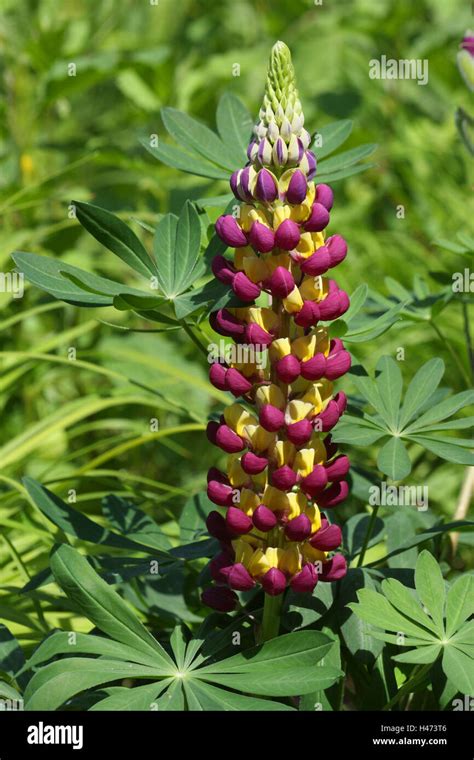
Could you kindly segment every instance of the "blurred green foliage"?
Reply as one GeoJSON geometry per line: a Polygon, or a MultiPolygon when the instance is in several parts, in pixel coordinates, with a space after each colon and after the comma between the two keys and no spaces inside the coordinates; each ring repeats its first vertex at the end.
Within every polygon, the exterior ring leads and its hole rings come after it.
{"type": "MultiPolygon", "coordinates": [[[[270,46],[280,37],[291,47],[308,128],[313,131],[336,119],[351,118],[356,125],[346,147],[376,142],[375,168],[337,184],[331,227],[350,242],[349,258],[337,274],[341,285],[352,293],[363,280],[385,297],[390,295],[390,277],[412,291],[414,277],[426,279],[435,293],[442,288],[428,273],[463,271],[467,258],[433,243],[468,231],[473,212],[467,200],[472,178],[472,162],[462,145],[453,120],[456,106],[468,108],[468,92],[455,65],[458,43],[469,23],[468,8],[462,1],[420,0],[416,5],[390,0],[326,0],[319,6],[308,0],[161,0],[156,4],[143,0],[22,0],[1,0],[0,201],[1,230],[0,270],[10,270],[13,249],[46,254],[86,269],[134,284],[127,269],[84,231],[69,211],[70,198],[97,203],[125,219],[149,246],[151,237],[142,225],[154,225],[162,213],[180,211],[186,199],[227,193],[226,184],[182,174],[151,159],[139,142],[151,133],[168,140],[159,114],[162,106],[174,106],[212,125],[217,101],[225,90],[237,94],[253,114],[257,114],[270,46]],[[381,57],[428,59],[429,82],[369,79],[369,61],[381,57]]],[[[28,474],[68,495],[75,488],[79,509],[99,516],[98,503],[105,493],[132,496],[175,537],[177,518],[187,497],[203,489],[206,467],[216,460],[202,433],[207,414],[219,410],[224,398],[207,383],[205,363],[183,333],[130,333],[131,315],[104,310],[80,310],[55,301],[30,285],[21,301],[1,292],[0,402],[2,410],[0,504],[3,537],[0,541],[0,613],[27,642],[40,636],[29,616],[36,601],[25,597],[13,613],[13,591],[46,565],[52,541],[51,526],[26,500],[19,478],[28,474]],[[157,441],[146,438],[155,417],[161,434],[157,441]],[[190,410],[196,429],[179,429],[188,423],[190,410]],[[130,379],[147,386],[139,394],[130,379]]],[[[424,312],[417,321],[405,317],[388,334],[357,346],[354,353],[372,373],[379,357],[404,347],[406,359],[400,364],[406,383],[431,356],[442,356],[447,368],[443,383],[459,392],[467,387],[453,354],[468,372],[461,297],[441,315],[442,333],[437,332],[424,312]]],[[[413,482],[429,484],[432,515],[453,518],[463,479],[463,469],[416,450],[413,482]]],[[[363,467],[376,463],[377,445],[354,449],[354,460],[363,467]]],[[[48,623],[59,625],[64,613],[50,609],[48,623]]],[[[342,511],[346,517],[362,507],[353,500],[342,511]]],[[[462,542],[460,555],[468,562],[471,548],[462,542]]],[[[209,209],[215,219],[221,209],[209,209]]]]}

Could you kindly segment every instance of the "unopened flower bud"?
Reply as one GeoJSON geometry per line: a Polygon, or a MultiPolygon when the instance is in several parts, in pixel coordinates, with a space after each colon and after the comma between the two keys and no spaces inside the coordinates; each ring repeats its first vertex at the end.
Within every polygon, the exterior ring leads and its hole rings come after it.
{"type": "Polygon", "coordinates": [[[201,596],[202,602],[206,605],[217,611],[225,613],[231,612],[236,608],[238,600],[236,594],[230,589],[223,586],[206,588],[201,596]]]}
{"type": "Polygon", "coordinates": [[[247,245],[247,238],[235,219],[232,215],[224,215],[219,217],[216,223],[216,231],[220,238],[230,247],[241,247],[247,245]]]}
{"type": "Polygon", "coordinates": [[[285,536],[291,541],[300,542],[305,540],[311,534],[311,522],[307,515],[303,513],[288,522],[285,528],[285,536]]]}
{"type": "Polygon", "coordinates": [[[281,223],[275,233],[275,245],[284,250],[293,250],[298,244],[300,240],[300,229],[297,223],[290,219],[287,219],[281,223]]]}
{"type": "Polygon", "coordinates": [[[308,219],[304,224],[304,229],[309,232],[318,232],[323,230],[329,222],[329,218],[330,218],[328,210],[320,203],[315,202],[312,206],[310,215],[308,219]]]}
{"type": "Polygon", "coordinates": [[[252,521],[250,517],[245,514],[242,510],[236,507],[229,507],[226,514],[226,523],[229,530],[238,535],[242,535],[248,533],[252,527],[252,521]]]}
{"type": "Polygon", "coordinates": [[[293,576],[290,583],[291,589],[296,593],[312,593],[318,581],[318,576],[314,565],[307,563],[300,572],[293,576]]]}
{"type": "Polygon", "coordinates": [[[271,596],[276,596],[282,594],[286,587],[286,578],[283,572],[276,568],[272,568],[261,578],[261,583],[265,593],[271,596]]]}
{"type": "Polygon", "coordinates": [[[275,514],[269,508],[262,504],[255,510],[252,517],[253,523],[256,528],[261,531],[266,532],[274,528],[277,523],[277,518],[275,514]]]}

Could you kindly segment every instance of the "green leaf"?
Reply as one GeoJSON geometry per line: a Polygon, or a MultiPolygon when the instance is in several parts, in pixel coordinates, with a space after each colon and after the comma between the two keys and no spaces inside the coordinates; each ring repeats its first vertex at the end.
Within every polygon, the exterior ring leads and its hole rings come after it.
{"type": "Polygon", "coordinates": [[[203,677],[200,670],[195,674],[204,680],[223,685],[227,687],[265,696],[296,696],[319,690],[325,690],[334,684],[338,679],[344,675],[342,671],[335,668],[315,665],[311,667],[294,666],[291,670],[285,668],[282,663],[278,663],[278,668],[263,673],[257,672],[233,673],[217,675],[207,673],[203,677]]]}
{"type": "Polygon", "coordinates": [[[377,428],[366,419],[354,417],[346,414],[340,420],[332,431],[332,441],[340,443],[346,443],[358,446],[369,446],[388,434],[384,431],[377,428]]]}
{"type": "Polygon", "coordinates": [[[174,295],[177,295],[187,289],[196,277],[194,270],[198,257],[200,248],[201,233],[201,229],[198,215],[195,208],[191,202],[187,201],[179,218],[176,233],[176,248],[174,252],[174,295]]]}
{"type": "Polygon", "coordinates": [[[421,435],[408,435],[409,439],[414,441],[437,456],[451,462],[470,466],[474,466],[474,454],[470,451],[465,449],[465,446],[472,445],[472,441],[462,441],[462,444],[455,442],[459,439],[449,438],[445,438],[421,435]]]}
{"type": "Polygon", "coordinates": [[[188,698],[188,709],[192,710],[215,711],[294,711],[294,708],[279,702],[252,697],[221,689],[205,682],[200,682],[196,679],[192,680],[184,680],[184,686],[185,692],[188,698]],[[190,696],[195,697],[191,706],[190,703],[190,696]]]}
{"type": "Polygon", "coordinates": [[[181,682],[177,680],[174,680],[167,691],[156,702],[156,708],[159,712],[166,711],[170,711],[183,712],[185,709],[185,703],[183,686],[181,682]]]}
{"type": "Polygon", "coordinates": [[[24,654],[17,640],[5,625],[0,624],[0,671],[14,677],[22,667],[24,663],[24,654]]]}
{"type": "Polygon", "coordinates": [[[402,394],[403,380],[399,365],[394,359],[388,356],[383,356],[378,362],[376,366],[376,385],[381,400],[383,413],[381,414],[392,431],[397,430],[400,403],[402,394]]]}
{"type": "Polygon", "coordinates": [[[438,386],[444,373],[444,362],[438,358],[434,358],[430,360],[419,369],[411,381],[407,389],[399,420],[400,429],[403,430],[416,414],[417,410],[425,403],[434,392],[438,386]]]}
{"type": "Polygon", "coordinates": [[[114,253],[134,270],[146,277],[156,274],[156,264],[150,257],[140,241],[130,228],[120,219],[108,211],[89,203],[72,201],[76,211],[77,219],[86,230],[109,250],[114,253]]]}
{"type": "Polygon", "coordinates": [[[243,104],[236,96],[229,92],[225,92],[219,101],[216,114],[216,121],[219,134],[227,149],[237,165],[241,164],[243,165],[247,162],[246,151],[251,138],[253,123],[251,115],[243,104]]]}
{"type": "Polygon", "coordinates": [[[352,343],[360,343],[370,341],[383,334],[400,319],[400,313],[403,308],[403,304],[397,304],[388,310],[384,310],[383,313],[375,317],[371,315],[357,316],[352,320],[348,331],[344,336],[345,342],[352,343]]]}
{"type": "Polygon", "coordinates": [[[190,290],[174,299],[174,306],[177,319],[182,319],[197,311],[203,307],[207,307],[207,311],[214,310],[228,306],[242,306],[242,303],[225,284],[216,280],[212,280],[200,287],[190,290]]]}
{"type": "Polygon", "coordinates": [[[349,607],[363,620],[378,628],[380,628],[397,633],[402,633],[408,636],[413,636],[431,643],[433,642],[434,636],[422,627],[417,625],[404,615],[398,612],[383,595],[371,589],[365,588],[358,591],[359,604],[350,604],[349,607]]]}
{"type": "Polygon", "coordinates": [[[131,68],[127,68],[119,71],[116,77],[117,85],[121,92],[133,102],[140,110],[150,112],[157,111],[161,103],[153,91],[135,69],[131,68]]]}
{"type": "Polygon", "coordinates": [[[399,438],[393,437],[378,451],[377,464],[378,468],[390,478],[396,481],[402,480],[411,472],[412,466],[405,446],[399,438]]]}
{"type": "Polygon", "coordinates": [[[252,672],[258,669],[260,673],[271,669],[281,664],[290,668],[296,664],[310,665],[320,660],[332,645],[331,640],[325,635],[315,631],[308,632],[296,632],[277,637],[251,649],[221,661],[212,662],[199,670],[201,674],[209,672],[213,673],[252,672]]]}
{"type": "Polygon", "coordinates": [[[315,665],[333,645],[333,641],[323,634],[315,631],[298,631],[271,640],[263,645],[222,661],[213,663],[193,672],[196,677],[232,688],[268,696],[291,696],[329,687],[342,673],[336,669],[315,665]]]}
{"type": "Polygon", "coordinates": [[[21,252],[15,252],[12,256],[19,272],[23,273],[28,281],[55,297],[68,303],[84,306],[94,307],[111,305],[113,301],[112,296],[86,290],[79,285],[81,275],[86,274],[78,268],[67,265],[62,262],[49,257],[21,252]],[[62,273],[69,273],[73,278],[65,278],[62,273]]]}
{"type": "Polygon", "coordinates": [[[410,433],[421,430],[441,421],[454,414],[460,409],[474,403],[474,391],[468,390],[445,399],[428,410],[406,428],[404,432],[410,433]]]}
{"type": "MultiPolygon", "coordinates": [[[[350,323],[353,318],[358,314],[365,303],[367,299],[368,292],[368,288],[367,284],[363,283],[356,288],[356,290],[350,295],[350,306],[348,310],[344,315],[344,321],[350,323]]],[[[331,328],[337,323],[333,322],[331,328]]]]}
{"type": "Polygon", "coordinates": [[[425,646],[391,657],[393,660],[397,662],[419,664],[427,664],[435,662],[442,649],[441,644],[434,644],[425,646]]]}
{"type": "Polygon", "coordinates": [[[229,171],[220,168],[195,154],[167,144],[160,141],[157,146],[151,146],[149,138],[140,140],[141,143],[152,156],[167,165],[188,173],[213,179],[222,180],[228,180],[230,175],[229,171]]]}
{"type": "Polygon", "coordinates": [[[390,603],[400,612],[415,622],[422,625],[436,635],[440,633],[438,626],[428,617],[411,592],[396,579],[390,578],[383,581],[381,585],[382,590],[390,603]]]}
{"type": "Polygon", "coordinates": [[[431,528],[422,533],[413,535],[400,545],[391,551],[382,558],[372,563],[367,563],[369,567],[375,564],[379,564],[386,561],[390,558],[399,554],[411,548],[452,530],[459,531],[474,532],[474,522],[470,521],[455,521],[455,522],[431,528]]]}
{"type": "Polygon", "coordinates": [[[198,153],[215,164],[232,172],[239,167],[237,163],[229,158],[228,149],[215,133],[203,124],[184,113],[168,107],[161,110],[162,120],[169,134],[180,144],[189,151],[198,153]]]}
{"type": "MultiPolygon", "coordinates": [[[[344,539],[343,544],[352,559],[357,556],[362,548],[369,524],[371,520],[371,516],[367,514],[357,514],[348,519],[344,525],[343,532],[344,539]]],[[[371,538],[368,544],[368,549],[382,540],[385,530],[385,523],[381,518],[376,517],[373,527],[371,538]]]]}
{"type": "Polygon", "coordinates": [[[446,636],[451,637],[465,621],[474,614],[474,577],[471,575],[464,575],[455,580],[455,581],[448,590],[446,604],[446,636]]]}
{"type": "Polygon", "coordinates": [[[128,678],[156,678],[156,670],[152,667],[127,662],[104,659],[100,659],[100,667],[95,659],[78,657],[65,659],[47,665],[39,670],[30,680],[25,691],[25,706],[28,711],[45,710],[52,711],[56,710],[72,697],[81,692],[96,686],[128,678]]]}
{"type": "Polygon", "coordinates": [[[448,678],[462,694],[470,695],[474,694],[474,659],[458,649],[452,646],[446,646],[443,653],[442,666],[444,672],[448,678]]]}
{"type": "Polygon", "coordinates": [[[176,237],[178,222],[178,218],[173,214],[165,214],[157,225],[153,242],[153,248],[155,259],[157,263],[157,273],[158,281],[163,292],[166,297],[170,297],[173,293],[176,275],[175,270],[175,255],[176,237]]]}
{"type": "Polygon", "coordinates": [[[39,664],[47,661],[58,655],[67,654],[71,657],[76,654],[88,654],[100,656],[119,661],[121,660],[153,667],[156,675],[160,674],[154,655],[145,654],[133,647],[101,636],[81,633],[61,631],[54,633],[43,641],[26,663],[24,670],[28,670],[35,667],[39,664]]]}
{"type": "Polygon", "coordinates": [[[125,549],[136,549],[140,547],[140,543],[116,534],[108,529],[103,528],[78,511],[74,509],[45,487],[30,478],[24,478],[23,482],[27,491],[33,502],[44,515],[67,534],[95,544],[125,549]]]}
{"type": "Polygon", "coordinates": [[[89,619],[102,631],[112,638],[155,658],[157,667],[169,673],[173,673],[175,669],[172,661],[165,651],[135,616],[123,600],[93,570],[84,557],[68,545],[62,545],[55,549],[51,557],[51,568],[58,584],[84,615],[89,619]]]}
{"type": "Polygon", "coordinates": [[[189,287],[197,275],[194,270],[199,255],[201,232],[199,217],[193,205],[187,201],[179,218],[172,214],[165,215],[160,221],[156,228],[153,245],[154,252],[157,263],[158,281],[166,299],[173,299],[189,287]]]}
{"type": "MultiPolygon", "coordinates": [[[[472,618],[469,622],[461,626],[457,632],[451,637],[450,642],[453,645],[470,656],[474,658],[474,621],[472,618]]],[[[470,608],[472,611],[472,598],[471,596],[470,604],[470,608]]]]}
{"type": "Polygon", "coordinates": [[[378,146],[375,144],[366,144],[344,152],[318,163],[318,174],[325,175],[331,173],[344,171],[349,167],[357,163],[362,159],[372,154],[378,146]]]}
{"type": "Polygon", "coordinates": [[[444,616],[445,594],[445,583],[438,562],[430,552],[423,550],[420,554],[417,561],[415,569],[415,584],[417,592],[422,602],[428,610],[435,624],[440,635],[444,636],[444,626],[443,622],[444,616]]]}
{"type": "MultiPolygon", "coordinates": [[[[386,521],[387,528],[386,551],[390,553],[398,548],[404,541],[406,536],[411,536],[414,532],[414,523],[412,518],[411,507],[401,508],[399,507],[396,512],[388,517],[386,521]]],[[[418,554],[416,547],[412,547],[399,555],[397,554],[388,560],[388,564],[390,568],[414,568],[418,554]]]]}
{"type": "Polygon", "coordinates": [[[97,702],[88,709],[91,711],[107,711],[111,712],[134,711],[148,711],[154,708],[156,700],[171,683],[169,679],[132,688],[114,687],[107,688],[109,695],[103,699],[97,702]]]}
{"type": "Polygon", "coordinates": [[[332,153],[346,141],[352,131],[353,123],[351,120],[340,120],[329,124],[319,129],[315,134],[321,136],[313,145],[313,149],[319,161],[332,153]]]}
{"type": "Polygon", "coordinates": [[[295,630],[308,627],[325,615],[332,605],[334,600],[333,596],[334,590],[331,583],[318,583],[312,594],[294,592],[290,589],[287,593],[284,603],[284,613],[282,621],[285,630],[295,630]]]}
{"type": "Polygon", "coordinates": [[[351,654],[361,663],[369,667],[373,666],[376,659],[384,647],[374,638],[372,626],[365,620],[351,612],[351,602],[355,602],[361,589],[372,589],[375,593],[376,585],[368,572],[361,568],[351,568],[341,582],[339,595],[337,600],[338,610],[337,615],[344,641],[351,654]]]}
{"type": "MultiPolygon", "coordinates": [[[[324,165],[327,162],[323,162],[323,169],[320,174],[318,171],[318,182],[331,183],[356,175],[376,166],[374,163],[366,163],[346,166],[338,170],[334,170],[328,171],[324,165]]],[[[341,154],[339,155],[343,156],[346,154],[341,154]]]]}
{"type": "Polygon", "coordinates": [[[187,643],[187,637],[183,626],[176,626],[173,630],[170,638],[170,642],[177,666],[180,671],[184,669],[185,658],[187,643]]]}
{"type": "Polygon", "coordinates": [[[142,546],[148,546],[161,552],[167,553],[171,546],[169,539],[154,520],[131,503],[123,498],[112,495],[108,495],[103,501],[103,512],[111,524],[128,540],[142,546]]]}

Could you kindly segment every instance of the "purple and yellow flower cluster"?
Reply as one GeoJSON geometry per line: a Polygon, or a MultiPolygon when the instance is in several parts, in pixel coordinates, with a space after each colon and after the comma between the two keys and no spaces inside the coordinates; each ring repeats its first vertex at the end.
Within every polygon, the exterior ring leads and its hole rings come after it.
{"type": "Polygon", "coordinates": [[[344,556],[331,553],[341,545],[341,530],[321,513],[344,501],[348,493],[349,458],[338,453],[329,433],[346,409],[346,394],[334,390],[334,382],[350,369],[351,359],[339,338],[330,339],[327,323],[346,313],[350,300],[329,273],[346,257],[347,244],[339,234],[326,237],[324,231],[329,223],[334,194],[328,185],[315,183],[316,159],[311,151],[288,48],[279,41],[272,50],[264,100],[248,151],[248,165],[233,174],[230,185],[238,202],[236,215],[222,215],[215,224],[218,235],[234,251],[233,260],[217,255],[212,266],[215,277],[230,287],[243,305],[214,312],[210,321],[216,333],[233,339],[248,355],[248,362],[240,351],[239,361],[212,364],[209,377],[216,388],[231,392],[238,400],[226,408],[220,420],[208,423],[208,439],[228,454],[226,473],[212,467],[208,475],[208,497],[226,512],[212,511],[207,519],[208,532],[221,542],[222,552],[211,561],[211,573],[216,585],[204,591],[203,602],[220,611],[231,611],[238,601],[235,592],[249,590],[259,583],[268,595],[280,595],[289,585],[295,592],[312,592],[318,581],[339,580],[347,571],[344,556]],[[255,359],[257,349],[266,353],[265,367],[255,359]]]}

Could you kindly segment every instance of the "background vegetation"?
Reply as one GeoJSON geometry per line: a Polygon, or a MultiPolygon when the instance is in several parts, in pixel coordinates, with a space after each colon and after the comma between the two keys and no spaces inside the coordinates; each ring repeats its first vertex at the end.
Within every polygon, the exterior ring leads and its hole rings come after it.
{"type": "MultiPolygon", "coordinates": [[[[372,168],[334,184],[336,199],[330,227],[349,240],[349,257],[338,273],[339,284],[351,293],[365,280],[379,298],[401,299],[408,306],[390,332],[354,347],[358,360],[372,373],[381,355],[405,351],[399,364],[406,384],[426,361],[438,355],[447,365],[441,386],[460,392],[470,387],[471,375],[466,339],[466,298],[455,298],[432,324],[436,298],[454,273],[468,266],[472,162],[457,133],[454,116],[457,105],[469,110],[469,94],[456,67],[457,47],[469,22],[467,5],[459,0],[421,0],[416,4],[394,0],[325,0],[321,7],[308,0],[221,0],[160,0],[156,6],[144,0],[1,1],[0,200],[1,227],[0,270],[9,271],[14,249],[43,254],[134,286],[130,270],[92,238],[69,212],[70,199],[90,201],[119,215],[149,245],[151,237],[146,228],[170,210],[179,214],[186,198],[199,199],[227,193],[226,183],[183,174],[150,157],[139,142],[153,133],[168,141],[159,110],[171,105],[212,125],[217,102],[225,90],[239,96],[254,116],[259,106],[269,50],[277,38],[291,47],[308,127],[313,131],[339,119],[353,119],[354,126],[345,148],[377,142],[372,168]],[[369,61],[383,54],[395,58],[427,58],[430,82],[370,80],[369,61]],[[76,64],[76,76],[67,75],[70,63],[76,64]],[[240,76],[232,76],[235,63],[240,64],[240,76]]],[[[88,631],[91,624],[65,602],[51,582],[25,594],[21,588],[46,567],[52,544],[66,538],[28,498],[20,479],[31,475],[102,525],[101,499],[109,494],[131,499],[158,522],[172,544],[179,536],[192,539],[201,524],[192,496],[204,490],[206,469],[217,460],[203,433],[207,415],[220,410],[225,398],[207,382],[206,363],[182,331],[159,332],[129,312],[110,309],[77,309],[27,284],[23,300],[1,292],[0,402],[2,409],[0,461],[0,617],[29,653],[53,626],[88,631]],[[150,436],[150,420],[157,419],[159,432],[150,436]]],[[[410,443],[413,468],[409,483],[429,486],[429,511],[387,507],[382,514],[393,522],[365,559],[374,562],[412,533],[455,518],[468,471],[410,443]]],[[[199,559],[174,584],[145,590],[132,580],[123,591],[156,631],[165,633],[175,620],[197,625],[205,613],[199,601],[198,584],[204,563],[199,559]]],[[[472,533],[462,533],[455,552],[449,540],[438,546],[445,577],[473,567],[472,533]]],[[[375,469],[380,444],[345,446],[360,469],[375,469]]],[[[370,511],[359,487],[339,513],[342,520],[370,511]]],[[[212,221],[223,209],[211,203],[206,209],[212,221]]],[[[88,552],[105,554],[103,546],[88,546],[88,552]]],[[[390,566],[407,567],[395,557],[390,566]]],[[[418,549],[410,549],[412,566],[418,549]]]]}

